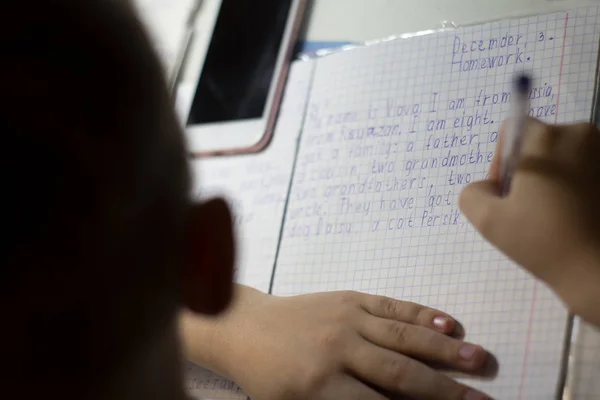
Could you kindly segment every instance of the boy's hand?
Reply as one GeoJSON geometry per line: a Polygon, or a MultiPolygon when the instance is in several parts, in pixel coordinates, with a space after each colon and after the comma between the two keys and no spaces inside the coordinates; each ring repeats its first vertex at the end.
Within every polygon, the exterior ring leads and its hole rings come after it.
{"type": "MultiPolygon", "coordinates": [[[[509,194],[504,198],[499,195],[500,143],[491,164],[488,181],[474,183],[466,187],[461,195],[460,206],[466,216],[484,237],[515,261],[551,286],[575,312],[591,322],[600,325],[600,227],[600,134],[594,126],[586,124],[555,126],[547,125],[531,118],[527,123],[518,169],[512,181],[509,194]]],[[[501,142],[506,125],[504,124],[500,132],[501,142]]]]}
{"type": "Polygon", "coordinates": [[[383,297],[353,292],[332,292],[290,297],[269,296],[249,288],[239,287],[231,311],[222,318],[214,338],[213,349],[219,353],[211,357],[217,371],[230,376],[255,400],[339,400],[378,400],[387,398],[374,388],[391,393],[406,395],[414,399],[483,399],[487,398],[428,366],[424,362],[442,364],[462,371],[473,372],[482,369],[487,353],[481,348],[450,336],[457,327],[455,320],[442,312],[415,304],[383,297]]]}

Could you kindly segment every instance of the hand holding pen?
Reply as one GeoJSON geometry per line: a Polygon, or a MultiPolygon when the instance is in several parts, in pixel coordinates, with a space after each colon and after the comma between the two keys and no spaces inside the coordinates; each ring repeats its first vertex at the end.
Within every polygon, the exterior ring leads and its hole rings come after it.
{"type": "Polygon", "coordinates": [[[460,207],[464,214],[484,237],[515,262],[548,284],[574,312],[589,322],[600,326],[600,188],[600,132],[593,124],[550,125],[527,116],[529,79],[518,78],[514,86],[512,117],[501,126],[498,147],[490,166],[488,180],[474,183],[465,187],[460,198],[460,207]]]}

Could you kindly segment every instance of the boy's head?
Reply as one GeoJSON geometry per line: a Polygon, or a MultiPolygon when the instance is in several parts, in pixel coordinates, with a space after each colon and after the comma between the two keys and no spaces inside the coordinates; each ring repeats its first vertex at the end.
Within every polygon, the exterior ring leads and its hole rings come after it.
{"type": "Polygon", "coordinates": [[[145,33],[126,0],[49,0],[30,1],[10,0],[0,5],[0,47],[4,53],[0,65],[0,129],[4,151],[2,157],[3,249],[0,271],[2,372],[2,380],[26,390],[36,387],[84,396],[87,389],[98,393],[131,358],[150,350],[159,336],[173,334],[177,309],[183,305],[202,313],[215,314],[227,305],[231,292],[233,249],[230,216],[226,205],[220,200],[194,206],[190,192],[188,167],[182,134],[164,83],[163,73],[145,33]]]}

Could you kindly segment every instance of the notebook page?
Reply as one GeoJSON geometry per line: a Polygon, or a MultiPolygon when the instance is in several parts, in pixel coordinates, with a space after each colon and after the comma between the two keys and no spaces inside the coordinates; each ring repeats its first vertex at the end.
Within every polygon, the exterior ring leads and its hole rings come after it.
{"type": "MultiPolygon", "coordinates": [[[[268,293],[283,219],[284,207],[290,184],[298,137],[302,126],[314,63],[297,61],[292,64],[273,141],[265,151],[260,154],[231,157],[215,158],[197,161],[193,165],[197,193],[204,199],[219,195],[225,197],[231,206],[234,215],[237,243],[237,259],[236,281],[268,293]]],[[[233,383],[206,370],[190,365],[188,372],[188,387],[194,397],[216,399],[246,399],[246,395],[233,383]]]]}
{"type": "Polygon", "coordinates": [[[523,69],[534,73],[535,83],[531,95],[532,114],[550,122],[590,120],[598,46],[598,6],[554,14],[506,21],[388,42],[326,57],[317,64],[284,226],[275,276],[274,295],[287,295],[330,290],[358,290],[417,302],[442,309],[456,316],[466,327],[468,340],[482,344],[498,358],[501,370],[493,381],[462,379],[499,399],[550,399],[556,393],[567,314],[563,306],[545,286],[537,282],[486,243],[460,214],[456,200],[464,184],[484,178],[495,147],[499,123],[509,114],[512,73],[523,69]]]}

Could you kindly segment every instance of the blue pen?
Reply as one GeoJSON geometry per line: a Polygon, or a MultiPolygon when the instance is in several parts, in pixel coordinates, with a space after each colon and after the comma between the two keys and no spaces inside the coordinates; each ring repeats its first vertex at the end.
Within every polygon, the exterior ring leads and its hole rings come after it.
{"type": "Polygon", "coordinates": [[[518,75],[513,82],[512,105],[511,113],[506,132],[503,138],[503,143],[501,157],[501,164],[500,179],[501,191],[503,196],[507,195],[509,191],[512,178],[516,170],[519,158],[524,128],[528,114],[529,108],[529,94],[531,86],[531,79],[526,75],[518,75]]]}

